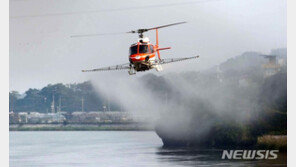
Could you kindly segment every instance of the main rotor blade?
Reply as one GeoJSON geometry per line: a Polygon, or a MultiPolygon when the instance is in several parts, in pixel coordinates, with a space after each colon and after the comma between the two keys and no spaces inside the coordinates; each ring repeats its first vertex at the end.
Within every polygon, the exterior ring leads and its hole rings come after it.
{"type": "Polygon", "coordinates": [[[181,22],[170,24],[160,26],[147,29],[147,31],[150,30],[162,28],[170,26],[174,26],[175,25],[187,23],[188,22],[183,21],[185,22],[181,22]]]}
{"type": "Polygon", "coordinates": [[[147,29],[142,29],[134,30],[126,32],[109,33],[93,34],[88,34],[78,35],[74,35],[70,36],[71,38],[80,37],[88,37],[97,36],[112,35],[117,35],[129,33],[143,33],[150,30],[162,28],[176,25],[181,24],[188,23],[186,22],[179,22],[177,23],[169,24],[155,27],[147,29]]]}
{"type": "Polygon", "coordinates": [[[71,38],[82,37],[87,37],[98,36],[113,35],[118,35],[125,34],[128,32],[118,32],[114,33],[107,33],[93,34],[89,34],[75,35],[70,36],[71,38]]]}
{"type": "Polygon", "coordinates": [[[155,27],[146,29],[141,29],[133,30],[126,33],[137,33],[141,34],[150,30],[162,28],[170,26],[178,25],[179,24],[183,24],[187,22],[179,22],[177,23],[169,24],[155,27]]]}

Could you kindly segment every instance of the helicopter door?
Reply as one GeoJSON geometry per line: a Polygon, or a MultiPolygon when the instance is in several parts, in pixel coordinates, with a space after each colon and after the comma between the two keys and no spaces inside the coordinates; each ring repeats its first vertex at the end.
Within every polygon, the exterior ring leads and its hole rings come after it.
{"type": "Polygon", "coordinates": [[[150,53],[154,53],[154,50],[153,45],[149,45],[150,51],[150,53]]]}

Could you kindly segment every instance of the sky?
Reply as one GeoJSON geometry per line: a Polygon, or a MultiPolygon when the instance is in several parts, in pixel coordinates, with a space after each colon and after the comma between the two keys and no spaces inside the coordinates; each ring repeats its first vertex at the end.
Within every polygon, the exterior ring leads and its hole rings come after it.
{"type": "MultiPolygon", "coordinates": [[[[148,1],[126,0],[61,0],[57,1],[45,0],[10,0],[10,42],[9,70],[10,80],[10,91],[15,90],[23,93],[29,88],[35,88],[39,89],[49,84],[62,83],[74,83],[95,79],[104,82],[104,78],[120,76],[133,77],[140,77],[147,73],[153,73],[157,75],[174,72],[193,71],[200,71],[216,65],[228,59],[239,55],[247,51],[254,51],[268,54],[271,49],[287,47],[287,33],[286,0],[174,0],[170,1],[152,0],[148,1]],[[172,47],[172,49],[161,52],[161,58],[184,57],[200,55],[200,59],[189,61],[179,62],[163,66],[164,71],[160,73],[150,71],[129,76],[127,71],[119,71],[99,73],[82,73],[81,69],[89,69],[127,63],[129,46],[137,41],[138,36],[133,34],[79,38],[71,38],[70,35],[101,33],[125,32],[141,28],[147,28],[186,20],[186,24],[165,28],[159,30],[159,39],[160,47],[172,47]]],[[[155,31],[150,31],[144,35],[149,37],[152,43],[155,43],[155,31]]]]}

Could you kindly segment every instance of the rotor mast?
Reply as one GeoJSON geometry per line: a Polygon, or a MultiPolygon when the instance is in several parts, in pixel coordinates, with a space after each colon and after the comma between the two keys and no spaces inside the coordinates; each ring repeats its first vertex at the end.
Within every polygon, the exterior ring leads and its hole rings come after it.
{"type": "Polygon", "coordinates": [[[177,23],[169,24],[155,27],[144,29],[133,30],[126,33],[138,33],[139,37],[139,38],[143,38],[144,37],[143,33],[148,31],[151,30],[156,30],[156,31],[158,34],[157,30],[160,28],[162,28],[176,25],[181,24],[187,23],[185,22],[179,22],[177,23]]]}

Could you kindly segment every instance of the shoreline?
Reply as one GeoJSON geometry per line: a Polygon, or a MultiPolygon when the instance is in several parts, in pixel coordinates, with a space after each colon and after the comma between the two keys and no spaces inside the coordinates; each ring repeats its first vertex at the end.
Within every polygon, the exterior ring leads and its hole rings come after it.
{"type": "Polygon", "coordinates": [[[120,124],[122,123],[117,124],[113,123],[114,124],[106,123],[102,124],[65,124],[67,125],[61,124],[10,124],[9,127],[9,131],[153,131],[154,129],[151,125],[136,123],[120,124]]]}

